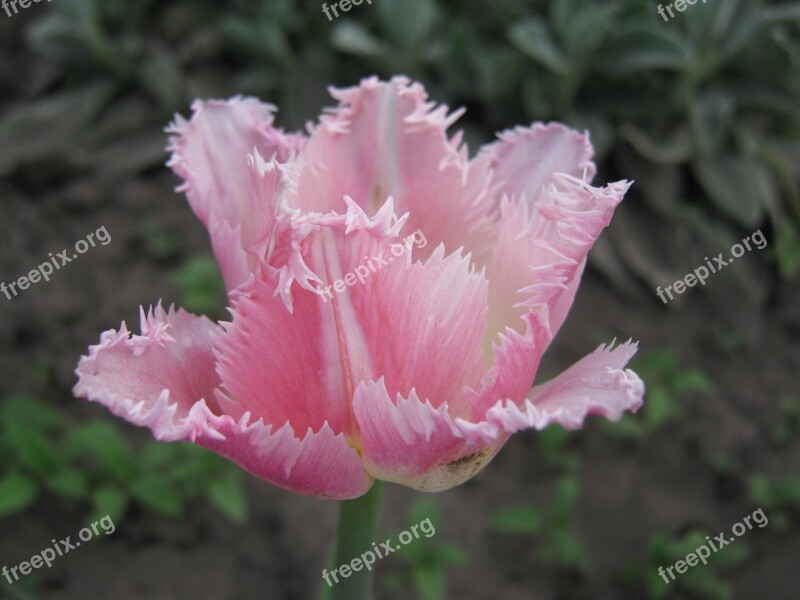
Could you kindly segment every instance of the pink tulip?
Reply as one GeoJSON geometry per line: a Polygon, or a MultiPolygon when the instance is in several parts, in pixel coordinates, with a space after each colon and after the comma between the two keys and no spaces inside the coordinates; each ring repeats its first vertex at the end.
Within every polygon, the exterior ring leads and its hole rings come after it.
{"type": "Polygon", "coordinates": [[[149,427],[160,441],[189,440],[223,455],[260,478],[287,489],[318,497],[344,499],[362,496],[378,478],[426,491],[444,490],[468,480],[486,466],[514,432],[555,424],[578,429],[591,413],[613,420],[642,405],[643,383],[626,365],[637,344],[602,346],[547,383],[531,388],[541,358],[569,312],[589,251],[630,184],[624,181],[601,187],[588,185],[595,172],[589,138],[558,124],[536,124],[507,131],[470,161],[459,132],[449,140],[445,131],[461,114],[429,102],[422,86],[399,77],[385,83],[372,78],[353,88],[330,91],[339,104],[308,129],[308,137],[274,128],[272,106],[247,97],[194,103],[191,121],[178,117],[171,128],[171,167],[182,177],[191,208],[206,226],[229,293],[232,321],[219,323],[175,309],[141,311],[141,335],[131,335],[123,322],[119,331],[108,330],[80,361],[75,395],[100,403],[133,424],[149,427]],[[320,291],[339,280],[343,290],[329,296],[320,291]],[[400,256],[392,244],[408,249],[400,256]]]}

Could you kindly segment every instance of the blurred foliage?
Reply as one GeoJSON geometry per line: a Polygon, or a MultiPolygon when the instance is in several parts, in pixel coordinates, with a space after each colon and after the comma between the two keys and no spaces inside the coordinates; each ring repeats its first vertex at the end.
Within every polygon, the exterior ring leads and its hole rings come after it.
{"type": "Polygon", "coordinates": [[[575,532],[574,523],[580,491],[580,484],[573,475],[565,475],[558,481],[552,502],[548,507],[542,508],[532,505],[520,505],[503,508],[493,515],[491,523],[495,530],[503,533],[533,537],[535,549],[535,556],[546,565],[562,567],[581,571],[587,568],[589,556],[585,545],[575,532]]]}
{"type": "Polygon", "coordinates": [[[679,421],[684,416],[680,403],[685,395],[694,392],[708,393],[712,388],[712,383],[708,376],[699,368],[691,368],[687,369],[680,367],[677,355],[672,349],[663,348],[652,350],[634,358],[630,366],[643,380],[646,386],[646,399],[640,412],[636,415],[625,414],[618,422],[601,421],[600,426],[610,433],[626,437],[643,438],[667,424],[679,421]]]}
{"type": "Polygon", "coordinates": [[[758,266],[770,258],[777,262],[775,275],[789,279],[800,271],[800,20],[800,3],[754,0],[697,3],[666,23],[647,0],[443,0],[387,0],[361,5],[329,23],[318,2],[236,0],[221,5],[210,0],[128,1],[74,0],[48,5],[25,31],[26,51],[36,57],[21,95],[0,120],[0,174],[8,174],[20,165],[59,156],[75,166],[96,168],[105,175],[131,174],[163,162],[163,126],[175,110],[186,112],[193,97],[257,94],[282,107],[281,123],[296,129],[328,103],[325,85],[351,85],[373,72],[385,78],[402,72],[425,83],[434,99],[469,108],[464,124],[470,142],[486,142],[494,131],[534,120],[557,119],[591,132],[604,181],[622,177],[638,182],[615,228],[597,244],[592,261],[623,290],[640,294],[680,278],[704,256],[714,256],[759,227],[765,227],[770,251],[716,275],[713,283],[703,288],[724,319],[751,333],[753,311],[768,295],[770,280],[758,266]]]}
{"type": "Polygon", "coordinates": [[[796,397],[786,396],[780,399],[779,408],[779,412],[781,420],[770,432],[770,441],[777,446],[783,446],[787,445],[794,439],[800,438],[800,401],[796,397]]]}
{"type": "MultiPolygon", "coordinates": [[[[451,567],[468,563],[469,557],[465,550],[453,543],[439,541],[432,533],[430,538],[418,528],[421,536],[407,545],[403,545],[396,551],[396,555],[405,561],[407,567],[390,573],[386,578],[386,586],[392,590],[401,589],[410,585],[419,600],[444,600],[448,598],[447,591],[448,572],[451,567]]],[[[432,498],[418,498],[412,505],[409,512],[409,524],[406,531],[428,519],[437,533],[441,522],[438,506],[432,498]]]]}
{"type": "Polygon", "coordinates": [[[693,597],[711,600],[730,600],[734,598],[732,586],[716,572],[721,568],[732,567],[741,563],[749,556],[749,546],[739,539],[711,553],[706,565],[699,562],[695,567],[689,566],[685,573],[679,574],[673,570],[676,578],[673,582],[667,573],[668,583],[657,573],[660,566],[665,570],[679,560],[685,560],[687,555],[703,545],[708,548],[706,537],[713,537],[713,534],[693,529],[675,540],[663,534],[656,534],[650,541],[647,551],[647,558],[644,564],[636,564],[631,566],[624,575],[624,580],[630,585],[637,581],[643,582],[649,599],[660,600],[670,597],[683,598],[680,592],[689,592],[693,597]]]}
{"type": "Polygon", "coordinates": [[[0,406],[0,452],[4,458],[0,473],[0,518],[24,511],[46,492],[76,506],[87,507],[90,522],[107,515],[119,524],[132,502],[157,514],[178,517],[183,515],[187,504],[205,498],[230,520],[241,522],[246,519],[248,508],[241,471],[221,457],[188,443],[168,444],[150,441],[135,452],[113,426],[102,420],[69,428],[63,414],[50,405],[32,397],[18,395],[6,398],[0,406]]]}
{"type": "Polygon", "coordinates": [[[800,503],[800,477],[791,477],[781,481],[775,480],[763,474],[755,474],[747,478],[747,486],[750,499],[767,513],[770,520],[770,525],[779,530],[786,530],[789,526],[791,512],[797,514],[800,503]]]}
{"type": "Polygon", "coordinates": [[[211,255],[204,255],[191,258],[182,266],[170,272],[169,280],[181,290],[181,305],[190,312],[212,316],[218,316],[225,306],[226,290],[215,258],[211,255]]]}

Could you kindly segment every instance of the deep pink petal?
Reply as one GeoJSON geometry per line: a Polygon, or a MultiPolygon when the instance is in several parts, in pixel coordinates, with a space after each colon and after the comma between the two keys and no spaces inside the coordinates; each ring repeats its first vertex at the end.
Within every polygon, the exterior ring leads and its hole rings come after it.
{"type": "Polygon", "coordinates": [[[288,424],[277,430],[270,426],[264,426],[262,422],[247,424],[249,415],[245,414],[238,422],[227,416],[217,417],[206,410],[204,417],[208,420],[205,428],[196,427],[196,443],[228,458],[256,476],[284,489],[320,498],[341,500],[354,498],[363,495],[371,486],[373,481],[365,471],[361,458],[356,450],[349,446],[343,434],[335,435],[327,423],[316,433],[309,430],[301,440],[296,437],[292,427],[288,424]]]}
{"type": "Polygon", "coordinates": [[[277,426],[289,421],[296,430],[318,429],[326,420],[335,433],[345,432],[357,445],[357,429],[350,410],[357,383],[384,377],[391,392],[407,394],[415,386],[419,395],[437,406],[448,401],[455,407],[464,406],[462,386],[477,383],[482,370],[481,339],[483,335],[487,287],[483,277],[470,271],[468,259],[455,254],[445,258],[440,248],[424,263],[410,261],[407,240],[397,236],[401,224],[387,203],[372,220],[352,201],[346,214],[311,217],[304,223],[316,228],[303,242],[305,260],[321,283],[314,293],[296,286],[292,292],[293,315],[274,296],[275,280],[265,275],[242,291],[233,310],[234,319],[219,340],[219,371],[229,398],[221,400],[230,414],[252,413],[277,426]],[[363,283],[352,274],[361,269],[363,283]],[[341,293],[333,287],[341,279],[341,293]]]}

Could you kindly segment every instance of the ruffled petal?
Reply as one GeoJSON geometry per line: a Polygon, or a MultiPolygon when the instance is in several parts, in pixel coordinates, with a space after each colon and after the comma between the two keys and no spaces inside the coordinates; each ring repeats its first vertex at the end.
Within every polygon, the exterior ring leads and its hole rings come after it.
{"type": "Polygon", "coordinates": [[[256,268],[257,260],[247,255],[247,247],[271,235],[285,195],[291,188],[291,179],[287,174],[287,162],[302,150],[306,139],[296,134],[288,135],[272,127],[274,106],[249,98],[236,97],[226,101],[213,100],[206,102],[197,101],[192,105],[193,115],[189,121],[178,116],[168,130],[172,135],[169,147],[172,154],[169,164],[185,183],[177,189],[186,192],[191,207],[207,228],[228,289],[232,290],[241,285],[256,268]]]}
{"type": "Polygon", "coordinates": [[[360,431],[364,464],[368,472],[377,479],[394,482],[422,491],[433,492],[445,490],[460,484],[474,476],[488,464],[505,441],[497,439],[476,446],[467,444],[448,413],[446,404],[436,408],[429,402],[422,402],[413,390],[406,398],[398,394],[395,403],[391,398],[382,379],[376,382],[362,382],[357,388],[354,400],[354,408],[360,431]]]}
{"type": "MultiPolygon", "coordinates": [[[[356,450],[349,446],[344,435],[337,434],[325,423],[318,432],[307,431],[303,439],[296,438],[293,428],[288,424],[275,431],[271,425],[264,426],[262,420],[248,425],[249,414],[245,413],[237,422],[229,416],[218,417],[206,411],[203,416],[206,420],[202,428],[195,425],[196,443],[229,459],[256,476],[284,489],[319,498],[344,500],[362,496],[374,482],[365,471],[361,458],[356,450]]],[[[194,420],[201,421],[199,413],[194,420]]]]}
{"type": "Polygon", "coordinates": [[[119,331],[108,331],[102,334],[100,344],[90,348],[89,355],[82,357],[77,370],[79,380],[74,389],[75,395],[104,405],[113,413],[136,425],[150,428],[156,438],[163,441],[188,440],[219,453],[255,475],[283,488],[316,497],[344,499],[356,497],[366,492],[373,483],[364,469],[357,451],[349,446],[343,435],[335,435],[326,424],[316,433],[309,431],[299,440],[289,424],[276,431],[259,420],[250,424],[250,415],[246,412],[235,419],[222,413],[215,397],[215,390],[219,383],[212,346],[212,333],[220,328],[207,319],[172,309],[167,313],[160,306],[146,314],[142,311],[142,335],[131,335],[123,323],[119,331]]]}
{"type": "Polygon", "coordinates": [[[471,272],[468,258],[455,254],[445,258],[440,248],[424,263],[410,261],[415,238],[397,236],[404,220],[396,218],[389,200],[373,219],[357,205],[349,200],[347,213],[311,216],[301,223],[314,227],[303,243],[303,257],[320,285],[312,292],[297,285],[292,291],[293,315],[273,296],[276,282],[265,274],[241,290],[233,311],[234,318],[217,342],[220,372],[228,398],[221,401],[230,415],[249,411],[277,427],[288,421],[297,429],[317,430],[326,420],[336,434],[344,432],[355,447],[359,443],[351,405],[357,383],[384,377],[390,392],[407,394],[415,386],[419,395],[437,404],[448,401],[455,407],[464,406],[462,385],[477,384],[482,370],[481,340],[485,323],[486,283],[482,275],[471,272]]]}
{"type": "Polygon", "coordinates": [[[123,322],[119,331],[109,330],[101,335],[100,344],[91,347],[88,355],[81,358],[76,372],[79,379],[73,390],[76,395],[104,405],[113,413],[137,425],[149,427],[157,439],[168,441],[185,439],[187,432],[184,422],[193,406],[203,399],[214,409],[218,411],[214,391],[220,381],[215,371],[215,359],[212,351],[211,332],[218,326],[206,318],[194,316],[182,310],[165,312],[160,305],[146,314],[141,310],[141,335],[131,335],[123,322]]]}
{"type": "Polygon", "coordinates": [[[461,144],[461,133],[448,140],[447,129],[462,115],[463,109],[448,114],[448,108],[430,102],[423,87],[403,77],[395,77],[391,81],[381,82],[376,78],[366,79],[358,86],[345,89],[331,89],[331,95],[341,103],[321,118],[320,125],[313,131],[303,157],[297,197],[289,203],[306,211],[343,212],[343,196],[349,195],[370,215],[375,214],[388,196],[393,197],[398,214],[409,213],[408,228],[422,230],[430,241],[429,249],[421,252],[424,257],[441,243],[449,253],[462,246],[477,256],[485,251],[490,241],[491,180],[488,157],[469,163],[466,147],[461,144]]]}
{"type": "Polygon", "coordinates": [[[589,251],[604,227],[608,226],[614,210],[631,184],[623,181],[610,184],[603,188],[595,188],[569,175],[556,175],[532,205],[523,198],[515,199],[504,198],[501,205],[493,256],[488,271],[490,286],[489,326],[486,331],[488,340],[508,326],[520,331],[525,327],[521,317],[536,306],[547,305],[550,309],[552,335],[556,335],[576,291],[583,263],[589,251]]]}
{"type": "Polygon", "coordinates": [[[530,200],[535,201],[545,186],[553,182],[554,174],[563,173],[590,182],[594,177],[596,169],[592,159],[594,151],[587,134],[582,134],[556,122],[546,124],[537,122],[528,127],[519,127],[499,133],[500,141],[484,146],[480,153],[490,157],[495,181],[499,188],[500,195],[515,196],[527,196],[530,200]]]}
{"type": "Polygon", "coordinates": [[[626,410],[636,412],[642,404],[644,384],[634,372],[624,367],[637,350],[637,345],[629,341],[614,348],[602,346],[547,383],[534,387],[525,402],[521,405],[511,400],[499,400],[495,406],[488,410],[484,419],[476,424],[458,419],[455,425],[466,440],[476,444],[489,443],[507,434],[530,428],[541,429],[552,424],[558,424],[569,429],[581,428],[587,416],[599,415],[613,421],[618,420],[626,410]]]}

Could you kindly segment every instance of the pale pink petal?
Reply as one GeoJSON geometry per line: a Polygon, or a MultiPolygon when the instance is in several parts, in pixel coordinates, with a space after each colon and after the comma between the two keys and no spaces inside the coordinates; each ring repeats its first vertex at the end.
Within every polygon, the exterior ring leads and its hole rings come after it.
{"type": "Polygon", "coordinates": [[[284,164],[303,148],[303,136],[288,135],[272,127],[274,106],[249,98],[236,97],[226,101],[213,100],[206,102],[197,101],[192,105],[193,115],[188,121],[178,115],[169,130],[172,134],[169,148],[172,153],[169,165],[185,181],[178,191],[185,191],[193,211],[207,227],[228,288],[232,290],[241,285],[256,267],[257,259],[247,256],[246,248],[271,234],[285,194],[292,185],[284,164]]]}
{"type": "Polygon", "coordinates": [[[613,421],[618,420],[625,411],[636,412],[641,405],[644,392],[644,384],[634,372],[624,368],[637,349],[636,343],[626,342],[612,349],[602,346],[550,381],[533,389],[523,404],[510,400],[499,400],[495,406],[488,410],[483,422],[473,423],[458,419],[456,425],[461,434],[472,443],[489,443],[507,433],[512,433],[529,428],[542,429],[551,424],[558,424],[569,429],[581,428],[587,416],[599,415],[613,421]]]}
{"type": "Polygon", "coordinates": [[[137,425],[150,427],[156,438],[168,441],[186,438],[186,430],[181,424],[195,403],[203,399],[217,411],[214,390],[219,383],[211,343],[211,333],[217,326],[205,317],[197,317],[182,310],[165,312],[160,306],[146,314],[142,309],[141,335],[131,335],[123,322],[119,331],[109,330],[101,335],[100,344],[90,347],[89,355],[81,358],[76,372],[79,380],[74,389],[75,395],[103,404],[113,413],[137,425]]]}
{"type": "Polygon", "coordinates": [[[505,438],[476,446],[466,444],[447,411],[446,404],[436,408],[429,402],[422,402],[413,389],[407,398],[400,395],[393,402],[382,379],[376,382],[362,382],[355,391],[354,408],[360,431],[363,459],[368,473],[377,479],[398,483],[422,491],[435,492],[451,488],[471,478],[486,466],[502,446],[505,438]]]}
{"type": "Polygon", "coordinates": [[[395,77],[389,83],[367,78],[358,86],[346,89],[331,89],[331,93],[341,104],[321,118],[320,125],[314,129],[302,158],[297,197],[289,203],[306,211],[344,212],[344,195],[352,197],[368,214],[373,215],[390,195],[399,214],[410,213],[408,225],[411,230],[421,229],[430,242],[428,249],[419,251],[423,258],[441,243],[449,253],[462,246],[475,254],[482,254],[488,246],[492,190],[488,156],[470,163],[466,147],[462,145],[460,132],[448,140],[447,130],[464,111],[449,113],[446,106],[438,106],[429,101],[423,87],[403,77],[395,77]]]}
{"type": "Polygon", "coordinates": [[[553,176],[557,173],[563,173],[590,182],[594,176],[596,169],[592,159],[594,152],[588,136],[557,123],[546,124],[537,122],[528,127],[518,127],[498,134],[500,141],[484,146],[480,152],[490,157],[495,181],[501,194],[520,197],[524,195],[534,202],[546,185],[553,182],[553,176]]]}
{"type": "Polygon", "coordinates": [[[603,188],[595,188],[569,175],[557,175],[539,195],[538,200],[532,204],[522,199],[504,198],[501,204],[496,240],[488,272],[490,288],[488,340],[508,326],[521,332],[525,325],[520,319],[529,310],[543,304],[550,308],[552,334],[556,335],[576,291],[582,265],[589,251],[604,227],[608,225],[614,210],[631,184],[623,181],[611,184],[603,188]]]}

